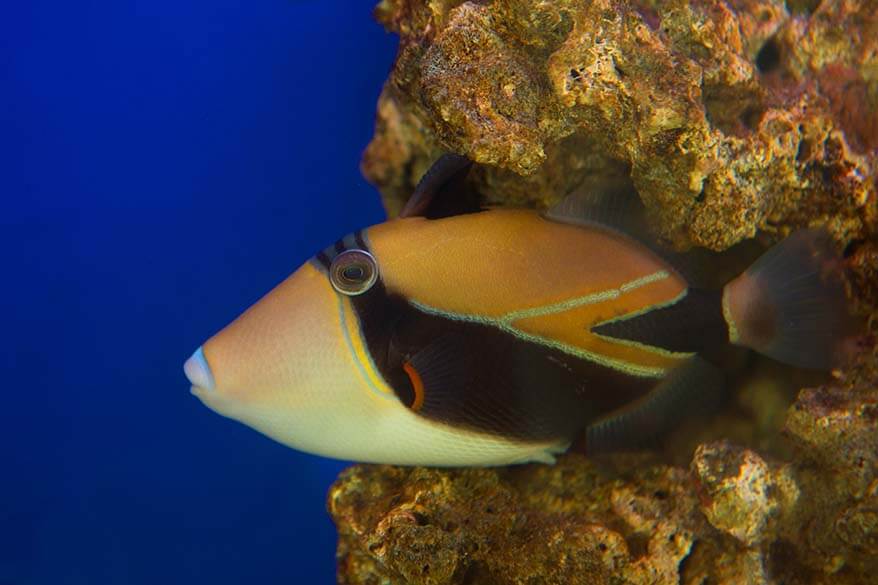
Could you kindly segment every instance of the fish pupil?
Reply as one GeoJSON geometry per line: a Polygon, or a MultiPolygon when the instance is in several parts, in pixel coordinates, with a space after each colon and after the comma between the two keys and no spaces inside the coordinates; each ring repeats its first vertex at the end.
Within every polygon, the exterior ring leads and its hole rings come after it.
{"type": "Polygon", "coordinates": [[[344,268],[342,272],[343,277],[348,281],[357,282],[364,280],[366,273],[365,268],[361,265],[351,265],[344,268]]]}

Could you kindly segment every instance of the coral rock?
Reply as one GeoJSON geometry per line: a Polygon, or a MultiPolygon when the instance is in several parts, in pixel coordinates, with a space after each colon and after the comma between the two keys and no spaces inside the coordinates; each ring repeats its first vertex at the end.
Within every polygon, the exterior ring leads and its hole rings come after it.
{"type": "Polygon", "coordinates": [[[701,510],[713,526],[729,534],[748,546],[753,546],[769,536],[769,524],[780,509],[788,509],[795,505],[798,494],[798,488],[788,469],[773,470],[756,452],[735,447],[725,442],[700,445],[696,450],[692,464],[692,470],[698,482],[698,488],[702,501],[701,510]]]}
{"type": "Polygon", "coordinates": [[[656,231],[680,248],[696,245],[721,250],[762,230],[783,231],[817,221],[827,223],[840,240],[862,239],[875,230],[878,183],[878,8],[872,0],[819,3],[819,7],[797,6],[791,14],[780,1],[660,0],[626,2],[621,0],[476,2],[409,0],[384,0],[375,11],[380,21],[400,35],[400,52],[379,104],[376,134],[362,162],[365,175],[383,191],[389,211],[396,211],[430,161],[445,149],[467,155],[483,166],[476,179],[487,202],[545,207],[584,181],[599,179],[607,168],[621,167],[654,216],[656,231]],[[509,173],[520,177],[514,188],[509,173]]]}
{"type": "Polygon", "coordinates": [[[340,530],[339,579],[346,583],[392,582],[397,583],[607,583],[616,581],[634,583],[676,582],[680,577],[681,561],[689,555],[697,534],[710,529],[697,512],[697,500],[687,487],[688,475],[684,470],[652,465],[636,472],[638,481],[624,481],[602,476],[593,464],[577,456],[564,457],[556,466],[530,466],[513,469],[426,470],[361,465],[344,472],[329,493],[329,509],[340,530]]]}

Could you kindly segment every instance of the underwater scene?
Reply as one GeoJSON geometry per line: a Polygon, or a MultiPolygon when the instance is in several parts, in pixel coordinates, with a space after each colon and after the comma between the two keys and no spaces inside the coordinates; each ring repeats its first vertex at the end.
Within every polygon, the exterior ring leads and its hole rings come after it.
{"type": "Polygon", "coordinates": [[[139,583],[334,583],[355,585],[672,584],[878,584],[878,188],[878,4],[873,0],[439,0],[95,3],[75,5],[36,0],[7,8],[0,22],[4,69],[0,106],[6,271],[5,408],[0,411],[0,585],[139,583]]]}

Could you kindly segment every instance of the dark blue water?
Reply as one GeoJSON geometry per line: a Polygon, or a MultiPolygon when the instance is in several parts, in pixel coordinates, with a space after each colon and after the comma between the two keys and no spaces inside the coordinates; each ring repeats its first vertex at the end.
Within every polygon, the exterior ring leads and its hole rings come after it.
{"type": "Polygon", "coordinates": [[[360,176],[357,162],[372,133],[376,98],[393,58],[396,41],[371,20],[372,1],[218,0],[105,0],[72,2],[31,0],[5,3],[0,11],[0,258],[2,262],[2,405],[0,409],[0,585],[235,583],[334,583],[335,531],[325,510],[325,490],[345,464],[296,453],[206,409],[190,394],[180,366],[191,351],[315,252],[347,231],[383,219],[379,196],[360,176]]]}

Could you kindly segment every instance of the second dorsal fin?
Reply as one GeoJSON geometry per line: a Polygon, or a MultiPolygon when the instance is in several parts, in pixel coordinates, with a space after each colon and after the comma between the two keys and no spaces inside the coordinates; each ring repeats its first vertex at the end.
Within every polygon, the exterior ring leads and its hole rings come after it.
{"type": "Polygon", "coordinates": [[[558,203],[545,212],[545,217],[554,221],[576,225],[599,227],[610,229],[641,240],[649,239],[645,216],[646,210],[635,190],[629,184],[620,184],[598,187],[586,184],[579,187],[567,195],[558,203]]]}
{"type": "Polygon", "coordinates": [[[679,253],[662,246],[650,230],[646,208],[630,183],[617,183],[607,186],[582,185],[570,193],[557,204],[546,211],[543,216],[550,220],[590,228],[598,228],[613,231],[637,241],[663,259],[687,280],[688,284],[704,288],[716,288],[723,283],[718,282],[714,270],[706,260],[709,255],[697,250],[679,253]]]}

